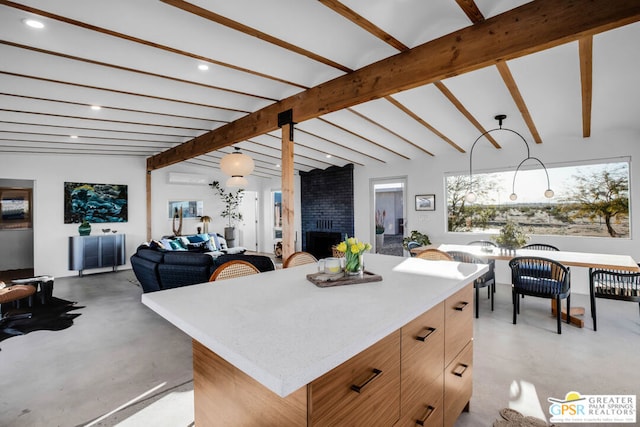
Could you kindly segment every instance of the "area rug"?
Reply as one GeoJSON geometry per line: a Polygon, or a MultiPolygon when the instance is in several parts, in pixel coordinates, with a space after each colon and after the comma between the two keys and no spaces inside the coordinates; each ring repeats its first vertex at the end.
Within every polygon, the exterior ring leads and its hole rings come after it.
{"type": "MultiPolygon", "coordinates": [[[[501,419],[496,420],[493,424],[493,427],[546,427],[550,425],[544,420],[530,416],[526,416],[515,410],[510,408],[502,408],[500,412],[501,419]]],[[[555,427],[552,424],[551,427],[555,427]]]]}
{"type": "Polygon", "coordinates": [[[58,331],[68,328],[73,325],[73,320],[82,313],[69,313],[71,311],[83,308],[85,306],[77,306],[77,302],[69,301],[59,298],[53,297],[46,305],[35,303],[33,307],[19,310],[7,310],[4,316],[9,316],[23,314],[31,314],[31,317],[22,317],[14,319],[5,319],[0,321],[0,341],[19,335],[23,335],[35,331],[41,330],[58,331]]]}

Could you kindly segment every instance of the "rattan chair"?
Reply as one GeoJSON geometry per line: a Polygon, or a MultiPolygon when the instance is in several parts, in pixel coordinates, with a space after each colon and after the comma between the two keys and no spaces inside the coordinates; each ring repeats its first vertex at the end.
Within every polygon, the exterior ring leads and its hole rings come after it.
{"type": "Polygon", "coordinates": [[[302,251],[298,251],[300,252],[295,252],[286,259],[283,264],[283,268],[293,267],[306,264],[311,264],[319,262],[312,254],[302,251]]]}
{"type": "Polygon", "coordinates": [[[488,265],[489,271],[476,279],[474,282],[475,294],[475,317],[479,318],[479,288],[488,287],[488,296],[491,301],[491,311],[494,311],[494,298],[495,278],[494,263],[490,260],[486,260],[469,253],[458,251],[448,251],[447,253],[456,261],[465,263],[484,264],[488,265]]]}
{"type": "MultiPolygon", "coordinates": [[[[570,269],[556,261],[550,259],[539,257],[515,257],[509,263],[512,275],[513,324],[516,324],[517,315],[520,307],[520,299],[517,295],[526,295],[551,299],[556,300],[557,333],[561,335],[561,300],[566,298],[567,304],[567,313],[570,313],[570,269]]],[[[567,314],[567,323],[570,323],[570,316],[567,314]]]]}
{"type": "Polygon", "coordinates": [[[423,251],[416,255],[416,258],[419,258],[429,260],[440,260],[453,261],[453,257],[446,252],[437,249],[431,248],[432,249],[427,249],[423,251]]]}
{"type": "Polygon", "coordinates": [[[261,273],[253,264],[246,261],[240,260],[233,260],[224,263],[218,267],[216,269],[212,274],[209,280],[212,281],[227,279],[261,273]]]}
{"type": "Polygon", "coordinates": [[[560,250],[556,247],[552,245],[541,243],[531,243],[533,244],[528,244],[523,246],[521,249],[540,250],[554,251],[558,251],[560,250]]]}
{"type": "Polygon", "coordinates": [[[625,271],[599,269],[590,271],[590,290],[591,312],[593,323],[594,331],[597,331],[596,306],[596,298],[601,298],[632,302],[637,302],[640,309],[640,273],[625,271]]]}
{"type": "Polygon", "coordinates": [[[407,250],[408,250],[411,257],[415,257],[416,255],[415,253],[411,252],[411,250],[419,247],[422,246],[421,244],[415,241],[411,241],[407,243],[407,250]]]}

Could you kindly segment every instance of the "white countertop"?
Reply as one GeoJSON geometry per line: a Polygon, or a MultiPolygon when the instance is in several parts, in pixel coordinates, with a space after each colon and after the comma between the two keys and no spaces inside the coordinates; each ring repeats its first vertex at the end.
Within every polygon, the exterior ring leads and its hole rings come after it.
{"type": "Polygon", "coordinates": [[[274,392],[284,397],[321,376],[401,327],[457,291],[488,270],[486,266],[446,261],[433,261],[365,253],[365,269],[383,277],[383,281],[324,288],[319,288],[306,279],[306,275],[318,271],[315,264],[274,271],[238,278],[171,289],[142,295],[142,302],[206,347],[274,392]]]}

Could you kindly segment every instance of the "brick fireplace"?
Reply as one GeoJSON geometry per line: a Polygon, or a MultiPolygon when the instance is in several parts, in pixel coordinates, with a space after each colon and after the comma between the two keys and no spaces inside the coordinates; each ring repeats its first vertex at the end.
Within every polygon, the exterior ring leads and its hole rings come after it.
{"type": "Polygon", "coordinates": [[[300,172],[301,180],[301,218],[302,250],[312,253],[318,259],[332,256],[331,246],[342,240],[345,234],[353,237],[354,223],[353,184],[353,164],[342,167],[333,166],[323,170],[317,169],[307,172],[300,172]]]}

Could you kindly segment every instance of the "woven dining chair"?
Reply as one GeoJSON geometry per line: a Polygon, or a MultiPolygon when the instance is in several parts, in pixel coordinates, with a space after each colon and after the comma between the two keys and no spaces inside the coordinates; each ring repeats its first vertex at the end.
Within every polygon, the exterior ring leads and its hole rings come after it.
{"type": "Polygon", "coordinates": [[[640,273],[636,272],[602,269],[590,270],[590,292],[591,312],[594,331],[597,331],[596,306],[596,298],[608,299],[632,302],[638,303],[640,309],[640,273]]]}
{"type": "Polygon", "coordinates": [[[555,251],[559,251],[559,248],[556,247],[552,245],[541,243],[533,243],[525,245],[520,249],[540,250],[555,251]]]}
{"type": "Polygon", "coordinates": [[[477,241],[472,241],[467,244],[470,245],[475,246],[490,247],[498,247],[498,245],[496,243],[489,240],[475,240],[477,241]]]}
{"type": "Polygon", "coordinates": [[[261,273],[253,264],[246,261],[240,260],[231,260],[220,265],[212,274],[209,281],[213,281],[233,278],[261,273]]]}
{"type": "Polygon", "coordinates": [[[430,248],[423,251],[416,255],[416,258],[419,258],[429,260],[439,260],[454,261],[453,257],[446,252],[434,248],[430,248]]]}
{"type": "MultiPolygon", "coordinates": [[[[566,314],[570,313],[570,269],[560,263],[553,260],[541,257],[516,257],[509,261],[512,274],[513,324],[516,324],[517,317],[520,307],[520,299],[517,295],[526,295],[551,299],[556,301],[557,333],[561,335],[561,300],[566,298],[567,304],[566,314]]],[[[566,323],[570,323],[570,318],[568,314],[566,323]]]]}
{"type": "Polygon", "coordinates": [[[313,255],[307,252],[299,251],[292,254],[285,260],[283,264],[283,268],[293,267],[306,264],[311,264],[319,262],[313,255]]]}
{"type": "Polygon", "coordinates": [[[410,257],[415,257],[416,255],[415,253],[411,252],[411,250],[419,247],[422,246],[421,244],[415,241],[411,241],[407,243],[407,250],[409,251],[410,257]]]}
{"type": "Polygon", "coordinates": [[[447,253],[456,261],[460,262],[478,264],[485,264],[489,266],[489,271],[481,276],[474,280],[475,296],[475,317],[479,318],[479,288],[488,287],[488,297],[491,301],[491,311],[494,311],[494,298],[495,278],[494,263],[466,252],[456,251],[448,251],[447,253]]]}

